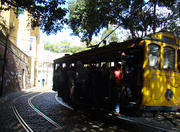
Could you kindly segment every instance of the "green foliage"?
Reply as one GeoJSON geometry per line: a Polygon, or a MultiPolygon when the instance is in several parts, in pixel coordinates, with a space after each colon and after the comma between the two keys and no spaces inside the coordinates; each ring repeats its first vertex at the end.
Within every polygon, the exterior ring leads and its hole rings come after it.
{"type": "Polygon", "coordinates": [[[114,32],[112,32],[113,30],[112,26],[109,27],[103,31],[101,38],[103,40],[107,35],[108,37],[106,38],[106,41],[110,43],[110,42],[117,42],[118,41],[118,37],[115,31],[114,32]],[[110,36],[108,36],[110,34],[110,36]],[[112,32],[112,33],[111,32],[112,32]],[[110,34],[111,33],[111,34],[110,34]]]}
{"type": "Polygon", "coordinates": [[[76,53],[83,51],[88,49],[84,46],[71,46],[68,50],[68,52],[75,53],[76,53]]]}
{"type": "Polygon", "coordinates": [[[65,41],[61,41],[61,44],[60,42],[59,46],[61,50],[59,51],[64,52],[69,52],[69,50],[71,42],[64,40],[65,41]]]}
{"type": "Polygon", "coordinates": [[[62,7],[66,4],[66,0],[2,0],[1,3],[0,10],[8,10],[12,8],[18,13],[22,12],[23,10],[27,10],[31,15],[31,21],[32,27],[41,26],[41,29],[48,34],[55,33],[63,28],[63,24],[66,23],[70,26],[74,34],[79,36],[81,39],[87,43],[87,47],[90,43],[93,35],[97,35],[102,28],[106,27],[110,24],[115,24],[119,25],[130,32],[130,36],[126,37],[141,37],[158,29],[163,29],[175,32],[176,35],[179,36],[180,14],[180,4],[179,0],[117,0],[71,0],[68,7],[70,16],[68,20],[65,17],[68,11],[68,10],[62,7]],[[166,7],[169,11],[169,13],[160,12],[158,7],[166,7]]]}
{"type": "Polygon", "coordinates": [[[81,37],[83,42],[83,40],[87,42],[87,44],[89,44],[92,38],[93,33],[94,34],[97,35],[98,32],[99,34],[100,29],[107,25],[108,24],[108,20],[101,16],[104,16],[100,14],[105,14],[109,9],[105,7],[102,8],[104,9],[99,10],[99,6],[102,5],[100,6],[106,5],[107,2],[109,2],[109,0],[98,2],[97,1],[97,0],[77,0],[69,2],[69,7],[68,7],[70,15],[69,24],[73,31],[75,35],[77,35],[81,37]]]}
{"type": "Polygon", "coordinates": [[[99,44],[100,41],[96,40],[92,40],[90,43],[91,46],[95,46],[95,45],[99,44]]]}
{"type": "Polygon", "coordinates": [[[65,4],[65,0],[10,0],[3,0],[3,2],[1,2],[1,5],[0,10],[8,10],[12,8],[16,11],[18,16],[18,13],[24,11],[22,10],[27,10],[31,15],[31,21],[32,27],[41,26],[41,29],[48,34],[53,33],[55,33],[63,28],[63,25],[66,20],[64,17],[66,14],[67,12],[68,11],[60,6],[65,4]],[[7,5],[8,6],[3,6],[3,5],[7,5]]]}
{"type": "Polygon", "coordinates": [[[55,44],[45,44],[44,47],[45,50],[48,50],[52,52],[59,53],[69,53],[67,52],[75,53],[85,50],[87,50],[86,46],[82,45],[83,46],[71,46],[71,43],[68,41],[64,40],[64,41],[59,42],[61,43],[55,44]]]}
{"type": "Polygon", "coordinates": [[[48,50],[52,52],[59,53],[60,51],[60,50],[57,44],[45,44],[44,47],[45,50],[48,50]]]}
{"type": "Polygon", "coordinates": [[[130,36],[126,36],[131,38],[138,37],[142,37],[149,33],[151,33],[157,29],[165,29],[169,31],[176,31],[178,34],[179,28],[179,15],[180,17],[179,10],[180,8],[178,0],[151,0],[147,1],[143,0],[93,0],[74,0],[70,2],[70,3],[68,8],[70,12],[69,24],[73,31],[75,35],[81,36],[82,40],[86,41],[88,46],[91,40],[93,35],[97,35],[102,28],[106,27],[110,24],[115,24],[119,25],[130,32],[130,36]],[[169,11],[171,13],[163,13],[164,9],[169,11]]]}

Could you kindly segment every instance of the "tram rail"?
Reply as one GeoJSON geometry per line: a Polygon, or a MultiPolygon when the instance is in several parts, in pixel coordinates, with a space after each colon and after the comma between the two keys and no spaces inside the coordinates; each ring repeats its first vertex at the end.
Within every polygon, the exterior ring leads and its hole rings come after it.
{"type": "Polygon", "coordinates": [[[25,130],[27,132],[33,132],[33,131],[29,126],[20,115],[18,111],[15,106],[16,105],[13,105],[11,106],[14,113],[16,117],[25,130]]]}
{"type": "MultiPolygon", "coordinates": [[[[32,132],[34,131],[32,125],[33,127],[33,125],[29,123],[30,124],[26,123],[29,122],[24,118],[23,117],[19,111],[18,110],[16,106],[16,104],[17,100],[25,96],[27,96],[32,94],[34,93],[28,93],[30,94],[25,94],[14,99],[14,100],[11,105],[11,109],[12,108],[14,114],[19,122],[22,126],[26,132],[32,132]]],[[[37,108],[33,105],[32,100],[36,97],[41,95],[42,94],[44,93],[40,93],[35,95],[34,95],[29,98],[28,101],[28,105],[44,119],[50,124],[54,127],[56,128],[60,128],[61,127],[60,124],[59,124],[51,119],[51,118],[47,116],[43,113],[37,108]]]]}
{"type": "Polygon", "coordinates": [[[128,117],[122,116],[117,116],[118,119],[122,121],[126,121],[128,123],[135,125],[140,129],[145,129],[146,132],[152,131],[157,132],[170,132],[171,131],[172,132],[172,130],[170,130],[160,127],[152,125],[138,121],[131,119],[126,118],[128,117]]]}
{"type": "Polygon", "coordinates": [[[51,124],[57,128],[62,127],[60,125],[47,116],[38,109],[32,104],[32,100],[36,97],[44,93],[40,93],[40,94],[35,95],[28,99],[28,103],[34,111],[35,111],[40,115],[51,124]]]}

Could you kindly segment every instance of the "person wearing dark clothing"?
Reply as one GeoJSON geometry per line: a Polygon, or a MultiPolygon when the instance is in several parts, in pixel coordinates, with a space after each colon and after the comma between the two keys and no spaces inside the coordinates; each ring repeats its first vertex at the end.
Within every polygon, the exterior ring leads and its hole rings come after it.
{"type": "Polygon", "coordinates": [[[115,99],[115,112],[114,110],[115,113],[113,114],[120,115],[120,101],[121,89],[121,85],[122,73],[121,66],[118,62],[115,66],[115,70],[114,68],[112,75],[113,74],[114,89],[115,99]]]}
{"type": "Polygon", "coordinates": [[[86,68],[85,68],[83,63],[81,61],[77,61],[76,66],[76,83],[78,91],[79,97],[82,98],[86,97],[87,94],[86,89],[86,85],[88,78],[88,74],[86,68]]]}
{"type": "Polygon", "coordinates": [[[45,83],[45,79],[43,77],[42,81],[42,85],[44,88],[45,83]]]}

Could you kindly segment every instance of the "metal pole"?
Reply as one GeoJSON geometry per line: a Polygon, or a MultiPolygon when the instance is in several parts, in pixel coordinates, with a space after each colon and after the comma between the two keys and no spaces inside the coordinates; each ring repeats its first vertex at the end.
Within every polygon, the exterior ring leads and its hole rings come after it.
{"type": "Polygon", "coordinates": [[[155,35],[156,27],[156,6],[157,4],[156,0],[154,0],[154,9],[153,16],[154,14],[153,18],[154,16],[153,20],[154,18],[153,23],[153,32],[155,35]]]}
{"type": "Polygon", "coordinates": [[[117,29],[120,27],[120,23],[116,28],[107,35],[102,41],[98,43],[98,46],[108,37],[117,29]]]}
{"type": "Polygon", "coordinates": [[[106,36],[104,36],[106,37],[102,39],[97,45],[89,46],[89,49],[91,47],[95,47],[95,48],[99,47],[102,42],[108,37],[117,29],[120,27],[120,23],[117,27],[106,36]]]}
{"type": "Polygon", "coordinates": [[[7,37],[6,40],[5,44],[5,48],[3,60],[2,74],[2,78],[0,90],[0,96],[4,95],[3,94],[3,89],[4,77],[6,65],[7,52],[8,42],[9,35],[5,36],[7,37]]]}

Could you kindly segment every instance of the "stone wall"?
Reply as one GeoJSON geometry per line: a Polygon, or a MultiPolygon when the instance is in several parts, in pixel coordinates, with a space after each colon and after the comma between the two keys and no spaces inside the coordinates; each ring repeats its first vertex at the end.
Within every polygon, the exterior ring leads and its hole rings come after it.
{"type": "MultiPolygon", "coordinates": [[[[6,37],[1,34],[0,32],[0,85],[2,82],[2,68],[4,63],[3,59],[5,48],[5,44],[7,43],[8,45],[6,58],[6,62],[4,78],[3,89],[3,94],[5,94],[11,92],[17,91],[22,89],[26,89],[31,87],[30,82],[29,64],[29,57],[18,48],[11,42],[10,41],[6,42],[6,37]]],[[[1,84],[0,86],[1,88],[1,84]]]]}

